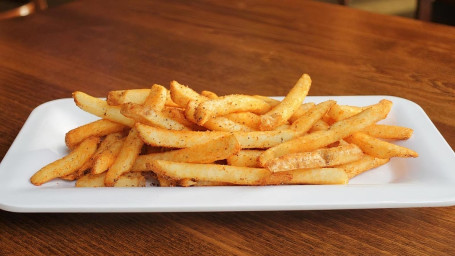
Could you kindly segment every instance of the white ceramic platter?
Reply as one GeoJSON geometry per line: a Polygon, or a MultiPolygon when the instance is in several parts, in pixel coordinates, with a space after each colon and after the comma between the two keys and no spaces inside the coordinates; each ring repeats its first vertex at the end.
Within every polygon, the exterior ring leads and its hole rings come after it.
{"type": "Polygon", "coordinates": [[[420,207],[455,205],[455,153],[447,143],[421,108],[417,104],[401,98],[386,96],[332,96],[330,97],[307,97],[306,102],[319,102],[329,99],[334,99],[340,104],[363,106],[373,104],[384,98],[395,102],[392,110],[387,119],[380,123],[404,126],[414,129],[414,135],[410,140],[396,142],[418,152],[420,156],[415,159],[392,159],[387,165],[371,170],[352,179],[348,185],[303,185],[251,187],[234,186],[228,187],[192,187],[98,188],[74,188],[74,182],[55,180],[38,187],[31,184],[28,179],[43,166],[67,154],[64,138],[65,133],[71,129],[97,119],[77,108],[72,99],[61,99],[42,104],[33,111],[2,161],[0,165],[0,209],[17,212],[179,212],[202,211],[254,211],[287,210],[344,209],[420,207]]]}

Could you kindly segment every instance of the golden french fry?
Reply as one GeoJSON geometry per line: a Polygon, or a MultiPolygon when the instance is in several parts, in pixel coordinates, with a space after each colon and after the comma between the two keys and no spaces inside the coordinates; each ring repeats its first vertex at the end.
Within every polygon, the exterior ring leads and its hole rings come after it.
{"type": "MultiPolygon", "coordinates": [[[[108,94],[107,99],[107,103],[110,105],[115,106],[130,102],[138,104],[143,104],[150,93],[150,89],[131,89],[129,90],[122,90],[110,91],[108,94]]],[[[170,98],[170,93],[167,89],[166,92],[166,101],[165,105],[171,107],[177,107],[178,105],[172,101],[171,96],[170,98]]]]}
{"type": "Polygon", "coordinates": [[[343,120],[350,117],[356,115],[371,106],[361,107],[344,105],[340,105],[336,104],[330,110],[327,114],[332,120],[336,122],[337,121],[343,120]]]}
{"type": "Polygon", "coordinates": [[[98,155],[94,157],[93,161],[93,165],[91,171],[92,174],[99,174],[104,172],[108,170],[109,168],[114,162],[121,149],[124,142],[123,139],[120,139],[114,142],[113,142],[104,150],[98,155]]]}
{"type": "Polygon", "coordinates": [[[299,118],[291,125],[291,129],[293,129],[301,133],[302,134],[308,132],[313,126],[316,122],[322,118],[336,102],[332,100],[329,100],[318,104],[312,108],[306,113],[304,114],[299,118]]]}
{"type": "Polygon", "coordinates": [[[297,132],[290,130],[260,131],[246,132],[233,132],[235,133],[218,131],[179,131],[169,130],[153,127],[138,123],[135,126],[139,133],[140,138],[146,143],[152,146],[179,148],[184,148],[193,146],[208,142],[226,135],[233,134],[235,135],[240,144],[241,148],[268,148],[289,140],[297,136],[297,132]]]}
{"type": "MultiPolygon", "coordinates": [[[[289,119],[289,122],[293,123],[296,120],[302,115],[304,114],[310,109],[315,106],[315,103],[311,102],[307,103],[305,103],[300,105],[299,107],[289,119]]],[[[276,100],[269,97],[259,95],[255,95],[252,97],[255,97],[259,99],[261,99],[268,103],[272,108],[278,105],[281,102],[278,100],[276,100]]]]}
{"type": "Polygon", "coordinates": [[[176,162],[199,163],[212,163],[218,160],[225,159],[232,155],[237,153],[240,149],[240,145],[234,135],[228,135],[203,144],[198,145],[178,150],[169,151],[160,153],[155,153],[144,155],[140,155],[137,159],[131,170],[132,171],[149,171],[151,161],[156,160],[168,160],[176,162]]]}
{"type": "Polygon", "coordinates": [[[418,153],[410,149],[393,144],[373,137],[368,135],[361,132],[359,132],[351,135],[350,137],[346,138],[346,141],[353,143],[359,146],[365,153],[374,157],[381,158],[404,157],[418,157],[418,153]]]}
{"type": "Polygon", "coordinates": [[[316,149],[321,148],[344,138],[369,126],[386,117],[390,110],[392,105],[391,101],[385,100],[381,100],[379,103],[374,105],[358,114],[344,120],[339,121],[332,125],[330,129],[326,131],[318,131],[293,139],[270,148],[261,155],[259,159],[261,166],[265,166],[267,162],[273,159],[287,154],[294,153],[312,151],[316,149]]]}
{"type": "Polygon", "coordinates": [[[113,133],[108,135],[107,135],[105,139],[100,143],[97,149],[93,155],[76,171],[68,175],[67,175],[60,177],[61,179],[68,180],[72,181],[78,179],[87,173],[92,169],[93,172],[93,167],[95,162],[94,159],[100,156],[110,145],[115,139],[123,137],[122,133],[113,133]]]}
{"type": "Polygon", "coordinates": [[[317,121],[316,120],[316,124],[315,122],[312,127],[309,131],[309,133],[316,132],[314,131],[319,131],[328,130],[330,127],[330,125],[325,122],[325,121],[321,119],[317,121]]]}
{"type": "Polygon", "coordinates": [[[191,130],[195,130],[197,131],[201,130],[205,130],[207,129],[203,127],[196,124],[196,123],[189,120],[185,117],[185,109],[172,107],[165,107],[161,113],[162,115],[166,117],[174,120],[183,125],[191,130]]]}
{"type": "Polygon", "coordinates": [[[384,139],[405,140],[410,138],[411,137],[413,133],[413,129],[412,129],[405,127],[389,125],[382,125],[376,124],[368,127],[362,130],[362,134],[363,133],[367,134],[373,137],[384,139]]]}
{"type": "Polygon", "coordinates": [[[154,84],[151,88],[149,94],[142,105],[146,107],[149,107],[154,110],[158,112],[160,112],[163,110],[165,106],[167,93],[167,89],[160,85],[156,84],[154,84]]]}
{"type": "Polygon", "coordinates": [[[176,180],[187,179],[191,179],[195,181],[200,181],[223,182],[242,185],[263,185],[265,178],[271,173],[267,170],[262,168],[257,168],[239,167],[223,165],[208,164],[181,163],[162,160],[155,160],[151,162],[153,171],[159,175],[166,176],[176,180]]]}
{"type": "Polygon", "coordinates": [[[120,106],[112,106],[108,105],[106,101],[102,100],[103,99],[96,98],[80,91],[75,91],[73,95],[74,100],[77,106],[83,110],[101,118],[106,119],[131,127],[134,125],[135,121],[131,119],[126,117],[120,113],[120,106]]]}
{"type": "Polygon", "coordinates": [[[119,132],[125,130],[127,127],[121,124],[104,119],[102,119],[87,124],[74,129],[65,134],[65,142],[68,148],[73,149],[82,141],[87,138],[93,136],[97,137],[101,137],[109,134],[119,132]]]}
{"type": "Polygon", "coordinates": [[[42,168],[32,176],[30,180],[32,184],[38,186],[51,180],[60,177],[71,174],[79,169],[95,152],[97,148],[99,141],[99,137],[90,137],[81,142],[75,149],[66,156],[49,164],[42,168]]]}
{"type": "Polygon", "coordinates": [[[356,161],[349,163],[336,166],[335,167],[344,169],[349,179],[350,179],[366,171],[377,167],[389,162],[389,159],[385,159],[377,158],[367,155],[364,155],[362,158],[356,161]]]}
{"type": "Polygon", "coordinates": [[[218,131],[235,132],[239,131],[244,132],[250,132],[255,130],[253,129],[248,126],[238,123],[235,122],[225,117],[221,116],[210,119],[205,123],[202,125],[206,128],[213,131],[218,131]]]}
{"type": "Polygon", "coordinates": [[[266,163],[266,168],[273,172],[279,172],[297,169],[312,168],[328,167],[351,162],[358,160],[363,156],[362,150],[357,146],[353,144],[349,144],[330,148],[324,148],[309,152],[295,153],[282,156],[271,160],[266,163]]]}
{"type": "Polygon", "coordinates": [[[107,172],[105,179],[105,186],[114,186],[120,176],[130,171],[140,152],[143,144],[142,140],[138,137],[138,131],[134,128],[132,128],[129,133],[124,142],[121,149],[114,162],[107,172]]]}
{"type": "Polygon", "coordinates": [[[162,128],[173,130],[190,130],[182,124],[176,121],[149,107],[140,105],[133,103],[124,103],[121,108],[121,113],[127,117],[131,118],[137,122],[162,128]]]}
{"type": "Polygon", "coordinates": [[[213,99],[218,98],[218,95],[213,92],[205,90],[201,92],[201,96],[204,96],[208,98],[209,99],[213,99]]]}
{"type": "Polygon", "coordinates": [[[160,187],[173,187],[177,185],[177,181],[172,179],[168,177],[165,177],[161,175],[157,175],[157,179],[160,187]]]}
{"type": "Polygon", "coordinates": [[[227,160],[228,165],[234,166],[247,167],[260,167],[258,161],[259,156],[265,151],[261,150],[241,150],[238,152],[228,157],[227,160]]]}
{"type": "Polygon", "coordinates": [[[348,184],[348,177],[345,171],[341,168],[318,168],[316,169],[302,169],[273,173],[267,177],[266,182],[267,185],[294,184],[309,184],[318,185],[341,184],[348,184]]]}
{"type": "Polygon", "coordinates": [[[301,105],[307,94],[311,86],[311,79],[309,75],[305,74],[301,76],[301,77],[283,100],[282,102],[281,102],[271,110],[265,114],[261,116],[261,121],[260,130],[272,130],[282,124],[288,121],[290,117],[294,114],[301,105]]]}
{"type": "Polygon", "coordinates": [[[195,181],[191,179],[182,179],[177,182],[178,186],[187,187],[194,186],[198,187],[205,186],[227,186],[232,185],[232,184],[224,182],[203,181],[195,181]]]}
{"type": "Polygon", "coordinates": [[[178,83],[177,81],[172,81],[170,85],[170,91],[171,97],[174,102],[181,107],[185,108],[187,105],[189,101],[194,100],[201,101],[209,99],[205,96],[201,96],[200,94],[188,87],[178,83]]]}
{"type": "Polygon", "coordinates": [[[270,109],[270,105],[263,101],[252,96],[244,95],[227,95],[213,99],[202,101],[197,108],[194,114],[195,119],[199,125],[202,125],[210,119],[219,116],[225,115],[230,113],[239,112],[251,112],[259,114],[262,114],[266,112],[270,109]]]}
{"type": "MultiPolygon", "coordinates": [[[[145,187],[146,183],[146,178],[139,173],[126,173],[118,178],[118,181],[114,185],[114,187],[145,187]]],[[[102,173],[100,174],[89,174],[82,177],[76,181],[76,187],[105,187],[104,181],[105,179],[106,173],[102,173]]]]}
{"type": "Polygon", "coordinates": [[[225,117],[235,122],[249,127],[253,130],[259,130],[260,120],[260,116],[251,112],[239,112],[235,113],[231,113],[224,116],[222,117],[225,117]]]}

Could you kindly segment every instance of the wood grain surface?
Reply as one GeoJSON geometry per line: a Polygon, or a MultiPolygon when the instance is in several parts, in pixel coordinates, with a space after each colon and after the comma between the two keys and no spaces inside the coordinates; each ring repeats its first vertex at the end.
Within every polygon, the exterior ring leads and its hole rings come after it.
{"type": "MultiPolygon", "coordinates": [[[[270,1],[124,1],[78,0],[35,15],[0,22],[0,160],[3,158],[31,111],[40,104],[54,99],[71,97],[71,91],[79,90],[102,97],[110,90],[148,87],[154,83],[168,84],[173,79],[199,90],[209,89],[219,94],[240,93],[284,95],[303,72],[309,73],[314,81],[309,95],[393,95],[414,101],[422,107],[451,146],[455,148],[455,28],[396,17],[379,15],[328,4],[300,0],[270,1]]],[[[427,208],[316,211],[213,213],[20,214],[0,211],[0,255],[106,255],[110,254],[127,255],[149,254],[164,255],[322,255],[455,255],[455,207],[427,208]]]]}

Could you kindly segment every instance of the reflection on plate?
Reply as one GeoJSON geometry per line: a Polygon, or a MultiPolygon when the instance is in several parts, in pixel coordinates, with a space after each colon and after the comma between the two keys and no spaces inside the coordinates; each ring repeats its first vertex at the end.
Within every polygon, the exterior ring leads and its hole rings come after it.
{"type": "Polygon", "coordinates": [[[307,97],[306,101],[320,102],[331,98],[342,104],[365,106],[386,98],[395,103],[388,118],[380,123],[405,126],[414,129],[414,135],[410,140],[396,142],[418,152],[420,156],[415,159],[392,159],[390,163],[353,178],[348,185],[306,185],[254,187],[197,187],[183,188],[179,187],[167,188],[154,187],[138,188],[75,188],[73,182],[55,180],[38,187],[33,186],[29,181],[30,177],[44,165],[65,155],[67,150],[64,144],[64,135],[68,130],[97,119],[76,107],[72,99],[64,99],[52,101],[39,106],[33,111],[0,165],[0,208],[8,211],[25,212],[165,212],[188,211],[247,211],[282,210],[345,209],[414,207],[455,205],[455,154],[421,108],[413,102],[401,98],[386,96],[333,96],[329,97],[307,97]]]}

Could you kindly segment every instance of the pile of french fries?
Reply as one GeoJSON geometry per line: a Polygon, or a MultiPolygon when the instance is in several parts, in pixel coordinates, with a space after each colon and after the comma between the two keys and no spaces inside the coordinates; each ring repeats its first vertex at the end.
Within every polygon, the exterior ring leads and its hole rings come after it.
{"type": "Polygon", "coordinates": [[[346,184],[353,176],[387,163],[391,157],[418,157],[417,152],[394,144],[390,140],[404,140],[411,137],[413,130],[405,127],[375,124],[387,116],[393,104],[386,99],[366,107],[339,105],[332,99],[318,104],[303,102],[311,87],[311,78],[304,73],[282,102],[264,96],[254,95],[233,95],[219,96],[209,91],[197,92],[172,80],[169,90],[157,83],[149,89],[139,89],[112,91],[108,93],[107,100],[100,99],[78,91],[73,93],[74,102],[80,108],[102,119],[71,130],[65,135],[65,142],[70,151],[68,155],[42,168],[31,177],[31,183],[38,186],[56,178],[76,180],[76,187],[144,187],[147,179],[158,181],[160,186],[270,185],[289,184],[346,184]]]}

